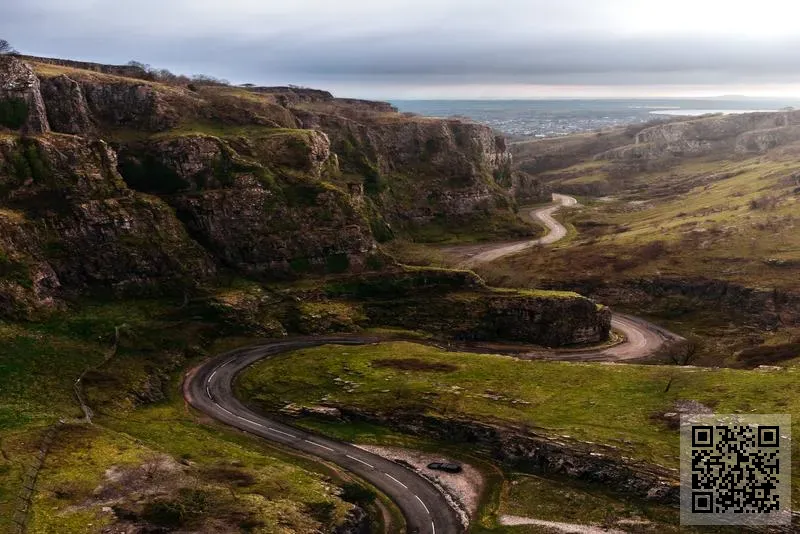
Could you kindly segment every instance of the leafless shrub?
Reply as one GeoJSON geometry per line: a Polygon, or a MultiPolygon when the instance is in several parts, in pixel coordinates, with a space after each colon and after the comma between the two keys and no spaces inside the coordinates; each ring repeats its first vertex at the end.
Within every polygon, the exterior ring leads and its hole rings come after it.
{"type": "Polygon", "coordinates": [[[231,486],[240,487],[249,487],[255,485],[257,481],[256,477],[250,473],[246,471],[232,467],[219,465],[206,469],[203,473],[208,479],[231,486]]]}
{"type": "Polygon", "coordinates": [[[10,44],[6,39],[0,39],[0,55],[16,54],[17,52],[10,44]]]}
{"type": "Polygon", "coordinates": [[[649,243],[641,247],[629,258],[624,258],[616,259],[612,264],[612,268],[618,272],[628,270],[658,259],[668,252],[668,247],[664,241],[658,240],[649,243]]]}
{"type": "Polygon", "coordinates": [[[651,242],[640,248],[637,255],[643,260],[648,261],[657,259],[667,252],[667,247],[664,241],[659,240],[651,242]]]}
{"type": "Polygon", "coordinates": [[[781,200],[776,195],[768,194],[755,199],[752,199],[749,204],[750,210],[770,210],[775,209],[778,204],[781,200]]]}
{"type": "Polygon", "coordinates": [[[230,86],[230,81],[203,74],[197,74],[189,76],[182,74],[175,74],[167,69],[161,68],[155,68],[148,64],[135,60],[127,62],[128,66],[141,70],[141,78],[166,84],[184,86],[188,85],[195,86],[201,85],[230,86]]]}

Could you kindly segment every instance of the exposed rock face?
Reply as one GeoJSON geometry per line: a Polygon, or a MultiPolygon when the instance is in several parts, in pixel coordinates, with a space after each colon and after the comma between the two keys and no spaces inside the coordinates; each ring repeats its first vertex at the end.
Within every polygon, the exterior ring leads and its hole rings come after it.
{"type": "Polygon", "coordinates": [[[44,133],[50,130],[44,103],[41,94],[39,80],[29,65],[13,56],[0,56],[0,103],[23,102],[27,109],[27,116],[21,126],[23,131],[30,134],[44,133]]]}
{"type": "Polygon", "coordinates": [[[254,275],[263,276],[301,274],[308,271],[327,271],[362,270],[377,249],[369,227],[358,206],[347,193],[316,181],[330,157],[326,135],[310,131],[294,134],[274,134],[232,139],[227,142],[213,136],[191,135],[153,141],[143,146],[128,146],[122,153],[122,171],[131,186],[142,191],[170,195],[165,199],[173,206],[191,234],[213,252],[224,264],[254,275]],[[303,173],[308,178],[300,179],[285,173],[284,168],[303,173]]]}
{"type": "Polygon", "coordinates": [[[249,88],[250,91],[258,93],[274,95],[280,104],[287,107],[303,103],[324,102],[328,102],[334,99],[333,95],[328,91],[285,86],[274,86],[272,87],[255,87],[249,88]]]}
{"type": "Polygon", "coordinates": [[[6,269],[14,273],[0,284],[0,313],[11,315],[27,315],[39,308],[54,305],[54,298],[62,291],[102,290],[126,293],[161,292],[172,286],[190,286],[214,273],[214,266],[209,256],[190,238],[169,207],[157,198],[136,193],[127,188],[116,169],[116,156],[103,141],[87,141],[78,137],[43,136],[29,139],[7,139],[0,141],[0,241],[6,269]]]}
{"type": "MultiPolygon", "coordinates": [[[[215,124],[294,128],[300,125],[311,133],[306,141],[295,146],[308,153],[298,153],[284,142],[294,140],[294,136],[262,136],[255,140],[243,134],[234,148],[243,155],[263,159],[265,154],[271,153],[275,163],[319,176],[329,159],[329,151],[336,154],[349,185],[354,176],[358,176],[368,197],[381,204],[382,214],[390,221],[424,224],[436,218],[486,218],[497,212],[513,219],[514,194],[519,191],[521,200],[533,200],[536,188],[530,180],[516,181],[511,179],[509,154],[503,138],[496,137],[489,127],[466,122],[401,116],[387,103],[334,98],[325,91],[285,87],[239,89],[222,87],[203,87],[194,92],[182,87],[171,87],[139,79],[80,74],[84,71],[68,70],[63,75],[43,75],[43,97],[55,131],[79,135],[100,135],[120,129],[144,132],[162,132],[188,122],[210,122],[215,124]]],[[[93,67],[92,72],[105,72],[93,67]]]]}
{"type": "Polygon", "coordinates": [[[465,420],[428,416],[417,413],[397,413],[387,414],[376,411],[366,412],[340,406],[343,416],[373,422],[416,435],[420,434],[447,441],[468,443],[476,447],[490,449],[493,457],[518,469],[535,473],[564,475],[604,486],[614,491],[677,507],[679,500],[678,471],[623,459],[613,448],[567,440],[556,440],[518,429],[465,420]]]}
{"type": "Polygon", "coordinates": [[[384,214],[392,222],[426,223],[436,217],[459,218],[509,210],[513,202],[511,179],[501,186],[494,176],[510,175],[511,157],[502,138],[496,137],[489,127],[461,121],[414,118],[386,120],[380,116],[362,115],[356,118],[296,110],[304,126],[322,130],[330,136],[332,150],[337,153],[343,173],[364,175],[366,192],[380,199],[384,214]]]}
{"type": "Polygon", "coordinates": [[[61,132],[76,135],[94,134],[95,129],[82,88],[77,82],[64,75],[60,75],[53,78],[46,78],[41,81],[42,97],[46,105],[48,119],[53,130],[57,132],[61,132]]]}
{"type": "Polygon", "coordinates": [[[177,126],[182,112],[168,102],[163,92],[158,90],[150,84],[144,82],[132,84],[126,81],[110,84],[101,84],[83,83],[83,91],[92,114],[100,121],[119,127],[123,127],[148,131],[162,131],[177,126]]]}
{"type": "Polygon", "coordinates": [[[740,154],[755,153],[764,153],[773,148],[787,144],[795,141],[800,140],[800,125],[792,125],[762,130],[757,130],[743,133],[736,138],[735,152],[740,154]]]}
{"type": "Polygon", "coordinates": [[[673,297],[684,297],[693,301],[698,309],[716,306],[748,319],[763,328],[772,329],[782,325],[800,325],[800,294],[770,289],[750,288],[719,280],[697,278],[689,279],[669,277],[662,277],[655,279],[635,279],[622,282],[608,283],[597,279],[552,282],[544,285],[577,291],[599,299],[611,305],[617,304],[624,305],[634,302],[643,309],[666,298],[673,297]]]}
{"type": "Polygon", "coordinates": [[[668,157],[695,156],[724,151],[729,153],[735,150],[741,153],[754,152],[758,153],[783,143],[799,140],[800,128],[794,127],[800,123],[800,112],[776,112],[723,115],[669,123],[644,129],[637,134],[633,145],[622,146],[597,155],[596,159],[640,159],[653,160],[668,157]]]}
{"type": "MultiPolygon", "coordinates": [[[[31,109],[25,122],[29,133],[46,132],[49,123],[57,133],[31,139],[11,138],[0,140],[0,240],[6,260],[0,271],[14,274],[0,289],[2,311],[27,313],[38,306],[55,305],[59,294],[100,290],[129,293],[168,290],[209,280],[219,265],[259,278],[296,277],[310,273],[362,272],[385,264],[372,232],[393,233],[384,220],[406,222],[488,220],[496,213],[513,220],[514,194],[529,200],[540,193],[538,181],[510,170],[511,159],[504,141],[485,126],[454,120],[429,119],[400,115],[388,104],[334,98],[327,92],[292,88],[181,87],[130,77],[109,67],[52,61],[46,67],[33,63],[42,81],[27,64],[14,57],[4,64],[0,97],[20,99],[31,109]],[[113,149],[98,138],[114,139],[113,149]]],[[[483,304],[469,307],[471,315],[459,325],[438,324],[443,330],[456,325],[460,335],[484,338],[502,334],[549,344],[575,343],[606,335],[608,329],[592,303],[578,299],[556,313],[579,313],[572,335],[542,301],[521,299],[515,313],[506,296],[490,295],[483,304]]],[[[444,302],[442,315],[463,313],[456,296],[444,302]]]]}
{"type": "Polygon", "coordinates": [[[261,136],[254,136],[247,138],[239,138],[233,141],[233,145],[240,154],[257,160],[265,165],[278,168],[282,167],[302,172],[318,179],[322,177],[324,167],[330,163],[334,169],[338,165],[331,160],[330,142],[324,133],[314,130],[288,132],[261,136]]]}
{"type": "Polygon", "coordinates": [[[180,217],[186,224],[189,231],[210,248],[225,264],[255,275],[287,275],[315,271],[337,272],[364,269],[367,257],[376,250],[368,227],[349,203],[346,195],[338,191],[299,187],[302,195],[309,195],[297,203],[290,199],[288,203],[280,190],[266,186],[254,178],[242,177],[230,189],[205,192],[200,195],[179,196],[174,199],[180,217]],[[330,217],[328,226],[319,223],[324,217],[330,217]]]}
{"type": "Polygon", "coordinates": [[[156,194],[173,194],[179,192],[198,191],[204,189],[218,189],[230,184],[228,170],[233,164],[235,153],[221,140],[215,137],[203,135],[188,135],[178,137],[154,140],[146,143],[123,146],[120,151],[120,170],[127,183],[134,189],[156,194]]]}
{"type": "Polygon", "coordinates": [[[412,329],[422,328],[428,331],[448,333],[460,340],[496,340],[515,341],[552,347],[604,341],[609,336],[611,315],[609,309],[598,309],[594,303],[577,295],[573,298],[528,297],[523,294],[510,293],[501,295],[479,293],[470,295],[455,294],[443,295],[429,302],[426,296],[412,296],[406,299],[394,299],[390,301],[371,301],[365,304],[365,312],[375,324],[390,324],[412,329]]]}
{"type": "Polygon", "coordinates": [[[610,311],[579,295],[564,294],[557,296],[513,290],[494,290],[487,288],[479,277],[468,271],[421,270],[380,276],[374,275],[364,276],[358,283],[340,286],[342,296],[350,298],[369,297],[362,307],[372,325],[391,325],[440,333],[462,340],[495,340],[518,341],[548,346],[559,346],[602,341],[609,336],[611,315],[610,311]]]}
{"type": "Polygon", "coordinates": [[[550,200],[552,192],[549,186],[545,185],[542,180],[527,173],[519,171],[514,171],[511,176],[511,193],[516,200],[521,203],[533,203],[544,202],[550,200]]]}

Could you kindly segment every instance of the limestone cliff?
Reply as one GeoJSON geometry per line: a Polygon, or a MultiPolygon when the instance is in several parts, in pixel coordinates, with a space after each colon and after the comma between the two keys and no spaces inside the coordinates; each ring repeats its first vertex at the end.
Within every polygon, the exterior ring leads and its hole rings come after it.
{"type": "Polygon", "coordinates": [[[214,273],[215,268],[208,254],[190,238],[169,207],[158,198],[134,192],[127,188],[116,168],[116,156],[104,142],[85,140],[81,138],[50,134],[34,138],[0,137],[0,274],[0,315],[25,316],[38,308],[56,305],[56,297],[91,289],[127,294],[163,290],[166,286],[189,287],[214,273]]]}
{"type": "Polygon", "coordinates": [[[357,184],[389,222],[402,228],[406,223],[425,224],[435,219],[454,224],[473,219],[482,220],[495,216],[509,220],[515,219],[514,206],[516,195],[522,201],[539,201],[547,196],[530,180],[512,180],[510,169],[511,158],[504,141],[485,126],[456,120],[427,119],[398,114],[389,104],[351,99],[338,99],[324,91],[286,87],[266,87],[240,88],[213,86],[187,87],[160,84],[146,79],[107,75],[120,69],[93,65],[92,70],[75,69],[72,62],[34,63],[41,79],[43,99],[54,131],[79,135],[94,135],[127,142],[135,131],[142,137],[147,133],[192,130],[219,133],[228,138],[237,128],[250,130],[237,138],[247,138],[255,127],[317,130],[329,135],[330,147],[341,167],[341,173],[327,177],[347,190],[357,184]]]}
{"type": "MultiPolygon", "coordinates": [[[[428,223],[444,217],[454,222],[492,214],[511,214],[516,192],[511,179],[511,157],[502,137],[498,137],[487,126],[455,120],[442,120],[401,116],[368,108],[359,114],[334,114],[336,106],[308,105],[297,111],[303,125],[324,131],[330,137],[332,149],[338,156],[344,180],[362,177],[365,190],[380,207],[387,220],[401,228],[428,223]]],[[[536,190],[525,183],[521,190],[520,200],[529,201],[536,190]]]]}
{"type": "MultiPolygon", "coordinates": [[[[24,316],[58,303],[71,294],[110,292],[123,295],[180,291],[213,283],[219,270],[262,280],[296,278],[314,274],[378,272],[391,261],[382,254],[376,242],[432,224],[460,226],[502,221],[525,233],[531,230],[515,216],[515,199],[538,200],[547,194],[534,177],[511,170],[511,158],[504,140],[487,127],[469,122],[400,115],[389,104],[337,98],[323,91],[283,87],[242,88],[210,84],[166,85],[121,67],[12,57],[4,58],[0,79],[0,315],[24,316]]],[[[515,298],[484,292],[459,332],[484,338],[502,336],[558,344],[604,338],[607,324],[593,304],[582,298],[549,310],[546,298],[515,298]],[[564,317],[577,312],[574,323],[564,317]]],[[[464,296],[452,295],[441,301],[458,316],[464,296]]],[[[442,324],[435,328],[452,332],[456,325],[442,324]]],[[[386,315],[375,303],[375,318],[386,315]]]]}
{"type": "Polygon", "coordinates": [[[690,158],[726,159],[762,154],[778,148],[791,152],[796,151],[800,138],[800,111],[781,111],[707,116],[695,118],[679,117],[647,124],[633,125],[600,132],[581,134],[566,137],[518,142],[511,147],[514,158],[514,170],[529,173],[544,186],[569,194],[596,196],[603,196],[635,186],[636,176],[642,173],[667,170],[690,158]]]}
{"type": "Polygon", "coordinates": [[[607,339],[610,329],[611,311],[575,293],[554,293],[520,290],[501,290],[487,287],[483,281],[470,271],[453,271],[422,268],[360,277],[359,280],[338,282],[329,286],[328,296],[340,298],[364,299],[363,312],[370,325],[394,325],[413,330],[420,329],[463,340],[501,340],[531,343],[547,346],[559,346],[598,342],[607,339]]]}
{"type": "Polygon", "coordinates": [[[20,129],[25,132],[33,134],[46,132],[50,130],[40,87],[40,83],[32,68],[27,64],[11,56],[0,56],[0,127],[4,126],[14,129],[20,129]]]}
{"type": "Polygon", "coordinates": [[[697,156],[724,152],[728,154],[733,152],[746,153],[761,153],[777,145],[800,140],[800,130],[795,126],[800,125],[800,112],[788,112],[782,112],[721,115],[673,122],[644,129],[636,135],[634,144],[615,148],[597,155],[597,159],[646,159],[651,160],[669,157],[697,156]],[[771,132],[771,137],[767,140],[764,132],[771,132]]]}

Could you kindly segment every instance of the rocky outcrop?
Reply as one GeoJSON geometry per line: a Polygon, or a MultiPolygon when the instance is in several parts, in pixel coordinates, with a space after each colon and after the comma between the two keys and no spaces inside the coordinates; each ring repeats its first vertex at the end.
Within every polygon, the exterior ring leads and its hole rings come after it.
{"type": "Polygon", "coordinates": [[[796,141],[800,132],[795,126],[800,125],[800,112],[774,112],[721,115],[668,123],[644,129],[636,135],[634,144],[620,147],[598,154],[595,159],[628,160],[635,159],[654,160],[672,157],[698,156],[719,153],[729,154],[734,151],[741,153],[762,152],[779,144],[796,141]]]}
{"type": "Polygon", "coordinates": [[[299,104],[303,104],[321,102],[329,102],[334,100],[333,95],[328,91],[297,87],[285,86],[274,86],[270,87],[249,87],[248,90],[255,93],[268,94],[274,96],[279,104],[286,107],[290,107],[299,104]]]}
{"type": "Polygon", "coordinates": [[[5,139],[0,142],[0,247],[5,269],[14,272],[0,284],[0,313],[13,316],[26,315],[55,304],[57,298],[69,293],[99,291],[126,294],[161,293],[182,287],[190,287],[209,277],[215,270],[212,260],[188,235],[169,207],[159,199],[129,190],[116,169],[116,156],[103,141],[89,141],[75,137],[49,135],[23,139],[5,139]]]}
{"type": "Polygon", "coordinates": [[[392,325],[414,330],[433,332],[460,340],[491,341],[498,340],[523,342],[546,346],[559,346],[598,342],[607,339],[610,329],[611,311],[579,295],[567,293],[554,294],[521,290],[499,290],[486,287],[482,280],[471,272],[426,269],[366,276],[349,284],[337,284],[334,296],[350,298],[366,298],[362,308],[371,325],[392,325]]]}
{"type": "Polygon", "coordinates": [[[519,171],[514,171],[511,175],[511,182],[510,193],[520,204],[529,203],[537,203],[546,202],[551,199],[552,192],[551,188],[540,179],[527,173],[519,171]]]}
{"type": "Polygon", "coordinates": [[[328,137],[324,133],[314,130],[293,130],[238,138],[230,141],[241,155],[254,159],[266,166],[274,168],[285,168],[301,172],[317,179],[323,178],[323,170],[337,170],[338,164],[331,156],[330,143],[328,137]]]}
{"type": "Polygon", "coordinates": [[[611,305],[630,306],[634,301],[639,309],[657,311],[676,297],[680,299],[676,304],[685,310],[704,309],[713,306],[745,319],[765,329],[774,329],[781,326],[800,325],[800,294],[792,292],[773,289],[747,287],[721,280],[698,278],[659,277],[654,279],[634,279],[612,283],[598,279],[543,282],[543,286],[576,291],[589,295],[611,305]]]}
{"type": "Polygon", "coordinates": [[[456,220],[498,212],[510,213],[513,202],[510,179],[504,186],[495,180],[495,175],[510,173],[511,158],[503,139],[495,136],[491,129],[485,126],[461,121],[416,118],[386,119],[379,115],[363,115],[356,119],[303,109],[296,111],[304,127],[322,130],[329,136],[333,151],[338,155],[341,168],[345,174],[364,176],[365,191],[379,202],[385,217],[394,224],[423,224],[439,218],[456,220]]]}
{"type": "Polygon", "coordinates": [[[229,141],[240,154],[262,160],[271,158],[273,163],[318,176],[340,165],[342,186],[359,185],[389,223],[412,228],[432,222],[458,224],[459,220],[491,219],[496,214],[523,227],[514,213],[514,195],[519,192],[521,200],[530,201],[537,195],[535,183],[529,179],[511,180],[511,158],[504,141],[485,126],[457,120],[428,119],[401,115],[388,103],[335,98],[325,91],[291,87],[260,87],[238,88],[219,86],[186,87],[106,74],[103,69],[80,70],[65,63],[62,69],[41,68],[43,102],[55,131],[87,136],[121,135],[128,138],[132,132],[165,132],[184,124],[209,125],[210,129],[230,130],[229,141]],[[296,129],[299,125],[310,133],[299,143],[296,134],[254,135],[254,127],[296,129]],[[330,152],[336,155],[332,166],[326,170],[330,152]],[[246,126],[248,130],[235,131],[231,126],[246,126]]]}
{"type": "Polygon", "coordinates": [[[231,170],[235,166],[236,154],[228,145],[219,138],[203,135],[187,135],[138,143],[121,146],[119,154],[119,169],[127,184],[134,189],[155,194],[171,194],[182,192],[224,188],[232,183],[231,170]]]}
{"type": "Polygon", "coordinates": [[[312,185],[292,184],[285,189],[271,187],[252,177],[240,177],[230,189],[204,192],[198,195],[182,195],[172,199],[173,205],[191,233],[227,265],[249,274],[262,276],[301,275],[310,272],[330,272],[357,271],[367,269],[367,259],[375,252],[375,244],[368,226],[343,192],[312,185]],[[286,192],[297,197],[285,197],[286,192]]]}
{"type": "Polygon", "coordinates": [[[539,474],[567,476],[602,486],[607,489],[639,498],[677,507],[679,501],[678,471],[623,458],[622,453],[613,447],[579,442],[569,438],[555,439],[517,428],[474,421],[425,415],[415,412],[380,413],[378,409],[367,411],[338,406],[344,417],[372,422],[414,435],[422,435],[443,441],[466,443],[475,448],[488,450],[492,457],[516,469],[539,474]]]}
{"type": "Polygon", "coordinates": [[[13,130],[19,129],[29,134],[35,134],[47,132],[50,128],[44,103],[41,95],[39,79],[29,65],[14,56],[0,56],[0,127],[4,126],[13,130]]]}
{"type": "Polygon", "coordinates": [[[737,154],[757,154],[764,153],[771,149],[800,140],[800,125],[792,125],[775,128],[745,132],[737,137],[734,149],[737,154]]]}
{"type": "Polygon", "coordinates": [[[343,522],[332,529],[332,534],[370,534],[372,531],[369,515],[364,509],[359,506],[354,506],[348,513],[343,522]]]}
{"type": "Polygon", "coordinates": [[[314,272],[336,272],[365,270],[370,257],[376,254],[376,246],[368,224],[358,205],[346,192],[318,181],[330,157],[326,135],[312,131],[285,131],[224,140],[206,135],[191,135],[155,140],[142,145],[129,145],[122,149],[120,167],[127,183],[138,190],[164,195],[192,235],[226,265],[252,275],[265,276],[288,276],[314,272]]]}
{"type": "MultiPolygon", "coordinates": [[[[511,158],[503,139],[484,126],[456,120],[430,119],[400,115],[389,104],[333,98],[328,92],[295,88],[245,88],[210,85],[190,87],[128,77],[110,70],[63,62],[31,63],[40,77],[23,60],[11,58],[2,80],[6,97],[19,100],[32,111],[24,116],[29,133],[46,130],[49,123],[56,133],[29,139],[11,137],[0,142],[0,201],[11,272],[20,273],[25,285],[8,293],[34,295],[41,302],[55,294],[100,289],[126,292],[207,280],[220,264],[239,273],[261,278],[298,277],[310,273],[362,272],[382,268],[386,262],[378,250],[373,232],[388,240],[406,225],[500,222],[515,232],[531,230],[514,215],[514,195],[529,200],[541,194],[538,182],[527,175],[510,173],[511,158]]],[[[532,303],[515,319],[499,297],[471,316],[463,336],[489,336],[493,330],[506,328],[512,337],[538,338],[545,343],[570,343],[604,335],[602,321],[569,337],[532,303]],[[550,339],[535,330],[549,324],[555,329],[550,339]]]]}
{"type": "Polygon", "coordinates": [[[515,292],[500,295],[489,292],[477,292],[472,294],[456,293],[439,296],[434,300],[425,295],[411,295],[407,298],[386,301],[376,300],[367,302],[363,308],[373,324],[388,324],[410,329],[421,329],[451,336],[458,340],[481,341],[493,340],[514,341],[552,347],[599,342],[607,339],[610,327],[611,312],[604,308],[599,308],[591,301],[577,295],[573,297],[556,297],[545,294],[537,297],[515,292]]]}
{"type": "Polygon", "coordinates": [[[98,121],[115,127],[156,132],[170,129],[178,125],[182,115],[191,110],[180,109],[169,101],[167,97],[168,93],[146,82],[131,83],[126,80],[102,84],[86,82],[81,85],[91,113],[98,121]]]}
{"type": "Polygon", "coordinates": [[[87,102],[80,84],[64,75],[51,78],[45,78],[41,80],[42,97],[46,105],[48,119],[54,131],[76,135],[84,135],[96,133],[87,102]]]}

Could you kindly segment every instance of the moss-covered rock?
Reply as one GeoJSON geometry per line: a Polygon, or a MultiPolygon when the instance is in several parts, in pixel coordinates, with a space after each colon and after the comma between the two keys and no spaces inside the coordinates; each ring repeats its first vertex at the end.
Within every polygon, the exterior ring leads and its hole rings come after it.
{"type": "Polygon", "coordinates": [[[116,169],[116,156],[104,142],[51,134],[35,138],[7,138],[0,140],[0,249],[14,266],[15,277],[6,276],[0,284],[0,314],[27,315],[42,307],[52,307],[57,298],[72,292],[101,290],[125,293],[162,292],[196,284],[210,276],[216,268],[207,253],[190,238],[172,210],[160,199],[129,190],[116,169]]]}
{"type": "Polygon", "coordinates": [[[40,89],[40,83],[32,68],[26,63],[13,56],[0,56],[0,126],[14,130],[20,129],[32,134],[47,132],[50,128],[48,122],[45,108],[40,89]]]}

